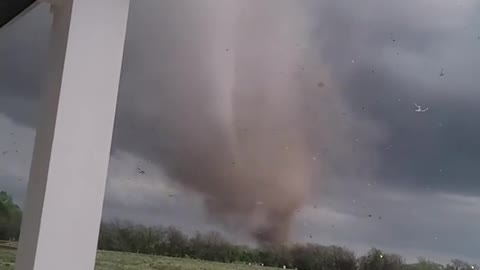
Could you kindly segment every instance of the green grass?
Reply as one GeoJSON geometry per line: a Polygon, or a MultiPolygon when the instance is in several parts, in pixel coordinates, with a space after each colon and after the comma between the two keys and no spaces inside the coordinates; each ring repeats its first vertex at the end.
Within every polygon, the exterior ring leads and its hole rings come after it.
{"type": "Polygon", "coordinates": [[[5,245],[1,244],[0,245],[0,270],[12,270],[14,269],[15,257],[15,249],[5,245]]]}
{"type": "MultiPolygon", "coordinates": [[[[166,257],[116,252],[106,251],[99,251],[97,254],[96,270],[198,270],[268,270],[279,269],[277,268],[273,268],[241,264],[229,264],[203,261],[191,259],[166,257]]],[[[0,243],[0,270],[14,270],[15,253],[16,251],[14,247],[0,243]]]]}

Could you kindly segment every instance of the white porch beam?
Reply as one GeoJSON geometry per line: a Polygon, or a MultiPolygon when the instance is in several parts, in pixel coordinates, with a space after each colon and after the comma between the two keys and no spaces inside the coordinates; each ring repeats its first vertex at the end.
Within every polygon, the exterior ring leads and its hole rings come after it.
{"type": "Polygon", "coordinates": [[[43,109],[40,115],[35,144],[16,264],[16,270],[90,270],[94,268],[110,151],[129,6],[129,0],[63,0],[53,2],[54,19],[52,28],[50,66],[48,72],[48,85],[44,92],[43,109]]]}

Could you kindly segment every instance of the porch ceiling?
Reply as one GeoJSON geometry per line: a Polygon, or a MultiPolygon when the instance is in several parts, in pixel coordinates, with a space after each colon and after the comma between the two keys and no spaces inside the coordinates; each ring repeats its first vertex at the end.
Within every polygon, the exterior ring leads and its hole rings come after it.
{"type": "Polygon", "coordinates": [[[7,24],[9,22],[13,19],[20,14],[35,2],[35,0],[0,0],[0,28],[7,24]]]}

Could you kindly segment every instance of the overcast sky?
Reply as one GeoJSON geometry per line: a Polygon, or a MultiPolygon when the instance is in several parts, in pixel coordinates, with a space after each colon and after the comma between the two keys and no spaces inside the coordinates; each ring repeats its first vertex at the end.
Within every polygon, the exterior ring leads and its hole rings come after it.
{"type": "MultiPolygon", "coordinates": [[[[104,218],[125,218],[148,224],[176,225],[188,232],[213,229],[223,231],[232,239],[243,243],[250,241],[246,235],[234,233],[208,218],[203,205],[203,196],[172,179],[165,167],[165,159],[156,155],[164,146],[185,144],[183,140],[206,133],[205,128],[188,129],[191,124],[200,121],[208,122],[206,97],[216,99],[219,92],[206,90],[214,83],[222,85],[226,69],[231,68],[244,75],[236,83],[249,86],[251,79],[262,85],[289,84],[294,80],[297,88],[291,90],[304,100],[314,174],[312,193],[296,216],[292,236],[293,240],[346,246],[361,254],[373,246],[401,254],[410,261],[423,256],[442,262],[456,257],[480,263],[480,165],[480,123],[476,118],[480,113],[480,6],[476,0],[411,0],[399,2],[376,0],[327,0],[295,1],[263,0],[260,4],[253,0],[243,1],[242,5],[228,5],[239,1],[145,1],[132,1],[104,211],[104,218]],[[279,78],[271,71],[288,72],[279,78]],[[417,112],[414,103],[429,111],[417,112]],[[233,22],[229,12],[235,13],[238,19],[233,22]],[[232,62],[229,53],[235,53],[237,60],[232,62]],[[180,130],[186,127],[187,135],[180,130]]],[[[33,147],[37,110],[41,94],[51,16],[46,6],[41,5],[13,25],[0,30],[0,188],[10,192],[21,205],[24,199],[33,147]]]]}

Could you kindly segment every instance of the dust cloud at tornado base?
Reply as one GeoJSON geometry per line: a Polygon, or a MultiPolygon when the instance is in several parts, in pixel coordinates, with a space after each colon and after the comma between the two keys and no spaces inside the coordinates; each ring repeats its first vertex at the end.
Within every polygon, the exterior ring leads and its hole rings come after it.
{"type": "MultiPolygon", "coordinates": [[[[326,65],[322,65],[322,57],[311,38],[315,17],[308,14],[310,2],[304,1],[154,1],[133,3],[129,28],[113,149],[123,148],[157,164],[165,170],[170,179],[186,189],[201,194],[211,222],[223,224],[227,230],[239,231],[251,236],[261,244],[278,244],[286,242],[296,213],[307,203],[340,163],[358,175],[362,167],[356,154],[351,153],[353,142],[351,127],[356,127],[356,137],[362,129],[374,130],[369,122],[344,116],[350,114],[338,88],[326,65]]],[[[358,145],[357,153],[362,151],[358,145]]]]}

